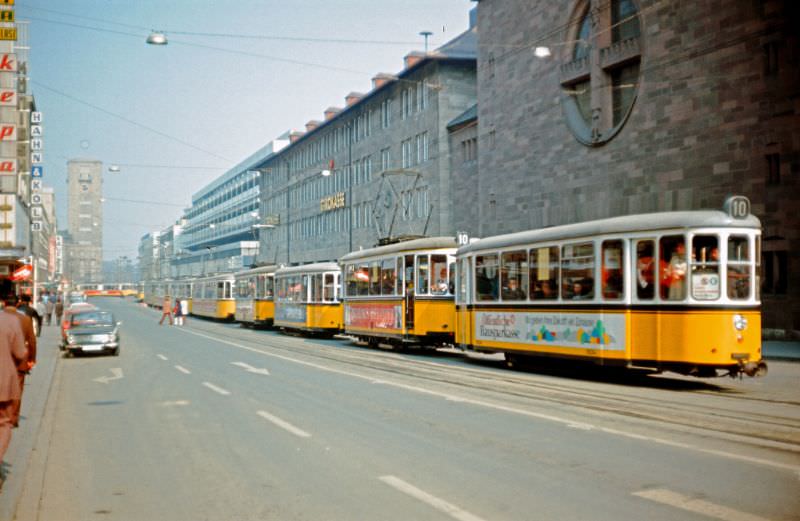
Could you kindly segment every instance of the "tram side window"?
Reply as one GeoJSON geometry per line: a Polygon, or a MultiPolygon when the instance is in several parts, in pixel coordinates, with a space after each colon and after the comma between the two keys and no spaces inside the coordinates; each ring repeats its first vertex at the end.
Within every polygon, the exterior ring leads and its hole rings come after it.
{"type": "Polygon", "coordinates": [[[403,295],[403,285],[404,281],[403,276],[404,276],[403,261],[403,257],[396,257],[396,284],[395,295],[403,295]]]}
{"type": "Polygon", "coordinates": [[[369,295],[374,296],[381,294],[381,265],[380,261],[371,261],[369,268],[369,280],[370,278],[369,287],[369,295]]]}
{"type": "Polygon", "coordinates": [[[526,251],[522,250],[503,253],[501,257],[501,296],[503,301],[518,301],[527,299],[527,289],[528,261],[526,251]]]}
{"type": "Polygon", "coordinates": [[[417,282],[416,293],[417,295],[429,293],[429,283],[430,277],[428,261],[428,255],[421,255],[417,257],[417,282]]]}
{"type": "Polygon", "coordinates": [[[650,240],[641,240],[636,243],[636,295],[639,300],[653,300],[655,296],[655,268],[654,241],[650,240]]]}
{"type": "Polygon", "coordinates": [[[431,271],[435,279],[431,287],[431,293],[435,295],[443,295],[447,294],[449,290],[448,277],[447,259],[446,255],[436,254],[431,255],[431,271]]]}
{"type": "Polygon", "coordinates": [[[357,281],[355,265],[351,264],[347,264],[345,268],[346,288],[346,296],[353,296],[357,295],[357,281]]]}
{"type": "Polygon", "coordinates": [[[459,303],[463,303],[467,302],[467,279],[470,268],[470,258],[463,258],[460,262],[458,273],[457,300],[459,303]]]}
{"type": "Polygon", "coordinates": [[[680,235],[666,236],[660,239],[660,261],[659,266],[660,294],[662,299],[669,300],[684,300],[686,296],[686,281],[687,265],[685,241],[684,237],[680,235]]]}
{"type": "Polygon", "coordinates": [[[393,295],[395,290],[396,280],[396,273],[395,269],[396,265],[394,258],[384,259],[381,263],[381,295],[393,295]]]}
{"type": "Polygon", "coordinates": [[[219,299],[225,298],[224,295],[224,282],[218,282],[217,285],[217,291],[216,298],[219,299]]]}
{"type": "Polygon", "coordinates": [[[323,298],[325,302],[332,302],[336,301],[336,294],[335,275],[332,273],[328,273],[324,275],[324,290],[323,298]]]}
{"type": "Polygon", "coordinates": [[[556,245],[551,247],[543,247],[530,250],[530,291],[531,299],[536,300],[558,300],[559,266],[559,249],[556,245]]]}
{"type": "Polygon", "coordinates": [[[741,235],[733,235],[728,238],[727,290],[729,299],[744,300],[750,297],[752,283],[750,279],[751,267],[751,260],[748,237],[741,235]]]}
{"type": "Polygon", "coordinates": [[[590,300],[594,298],[594,267],[595,263],[594,244],[590,242],[564,245],[562,249],[562,262],[561,266],[562,284],[562,295],[563,299],[582,300],[590,300]]]}
{"type": "Polygon", "coordinates": [[[715,300],[720,297],[719,254],[719,245],[718,237],[714,235],[697,235],[692,238],[691,275],[692,298],[699,300],[715,300]]]}
{"type": "Polygon", "coordinates": [[[620,240],[607,240],[602,242],[602,263],[601,270],[603,299],[618,300],[622,298],[624,290],[623,261],[623,242],[620,240]]]}
{"type": "Polygon", "coordinates": [[[455,284],[456,266],[455,261],[451,259],[448,264],[448,291],[451,295],[455,293],[455,284]]]}
{"type": "Polygon", "coordinates": [[[475,286],[476,300],[483,301],[490,301],[498,299],[498,254],[476,256],[475,275],[475,286]]]}
{"type": "Polygon", "coordinates": [[[309,276],[311,283],[311,302],[321,302],[323,297],[322,290],[322,274],[315,274],[309,276]]]}
{"type": "Polygon", "coordinates": [[[357,295],[361,296],[365,296],[369,295],[369,268],[367,264],[360,264],[356,269],[355,275],[357,283],[357,295]]]}

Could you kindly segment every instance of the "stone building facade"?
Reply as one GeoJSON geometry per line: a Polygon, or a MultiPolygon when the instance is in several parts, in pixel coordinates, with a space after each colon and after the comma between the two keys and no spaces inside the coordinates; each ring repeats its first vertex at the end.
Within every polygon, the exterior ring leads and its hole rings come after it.
{"type": "Polygon", "coordinates": [[[259,263],[291,265],[335,260],[351,251],[376,245],[382,238],[415,235],[450,235],[455,232],[447,123],[476,103],[476,31],[472,28],[432,53],[413,52],[405,56],[405,67],[398,75],[380,74],[374,77],[372,90],[368,94],[352,93],[345,97],[345,108],[331,107],[324,112],[324,121],[309,121],[304,132],[293,132],[289,145],[257,166],[262,175],[262,194],[259,263]]]}
{"type": "Polygon", "coordinates": [[[103,179],[103,166],[100,161],[91,159],[71,159],[67,164],[68,203],[67,218],[67,227],[71,240],[67,246],[67,262],[70,282],[74,284],[85,283],[97,283],[102,281],[103,214],[102,209],[103,179]]]}
{"type": "Polygon", "coordinates": [[[480,40],[478,63],[479,148],[476,213],[471,226],[481,236],[639,212],[720,208],[727,194],[747,195],[763,226],[762,289],[764,328],[785,331],[800,331],[800,214],[796,211],[800,169],[800,58],[797,33],[798,9],[796,2],[772,0],[674,2],[663,0],[480,0],[477,11],[480,40]]]}

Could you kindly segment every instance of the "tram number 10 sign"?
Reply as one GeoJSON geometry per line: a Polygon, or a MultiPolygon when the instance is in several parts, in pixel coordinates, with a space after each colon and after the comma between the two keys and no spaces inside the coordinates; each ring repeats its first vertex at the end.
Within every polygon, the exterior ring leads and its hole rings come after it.
{"type": "Polygon", "coordinates": [[[744,196],[738,196],[734,195],[727,198],[725,202],[724,207],[729,216],[734,219],[746,219],[750,214],[750,202],[748,198],[744,196]]]}

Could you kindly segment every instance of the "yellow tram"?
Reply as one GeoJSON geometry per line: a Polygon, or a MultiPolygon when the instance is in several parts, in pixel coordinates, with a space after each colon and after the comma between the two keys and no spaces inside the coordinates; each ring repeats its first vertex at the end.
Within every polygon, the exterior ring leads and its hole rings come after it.
{"type": "Polygon", "coordinates": [[[245,325],[257,326],[261,325],[272,326],[274,319],[274,303],[273,299],[275,266],[266,266],[239,272],[234,275],[235,281],[234,297],[236,301],[235,312],[235,320],[245,325]]]}
{"type": "Polygon", "coordinates": [[[435,237],[409,240],[351,253],[339,259],[345,282],[343,294],[345,332],[371,345],[382,343],[401,345],[410,344],[436,346],[454,342],[455,318],[452,292],[456,243],[453,237],[435,237]]]}
{"type": "Polygon", "coordinates": [[[274,325],[284,329],[331,336],[341,331],[342,319],[342,306],[339,299],[340,287],[340,271],[337,263],[327,262],[278,269],[275,273],[275,312],[274,325]]]}
{"type": "Polygon", "coordinates": [[[193,279],[191,300],[189,310],[192,315],[221,320],[234,320],[236,302],[233,297],[234,274],[221,274],[217,275],[193,279]]]}
{"type": "Polygon", "coordinates": [[[728,211],[682,211],[627,216],[485,238],[461,247],[457,252],[456,311],[456,342],[464,348],[482,352],[503,352],[510,365],[528,356],[546,356],[587,360],[604,365],[647,368],[697,376],[716,376],[720,370],[731,374],[764,375],[766,370],[761,351],[761,319],[758,281],[761,233],[759,219],[749,214],[749,200],[732,197],[726,205],[728,211]]]}

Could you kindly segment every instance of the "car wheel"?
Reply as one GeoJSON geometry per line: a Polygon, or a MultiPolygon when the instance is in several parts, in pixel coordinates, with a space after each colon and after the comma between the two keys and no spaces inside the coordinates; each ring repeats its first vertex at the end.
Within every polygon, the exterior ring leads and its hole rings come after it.
{"type": "Polygon", "coordinates": [[[119,356],[120,352],[120,348],[118,347],[114,349],[113,349],[111,354],[113,355],[111,356],[119,356]]]}

